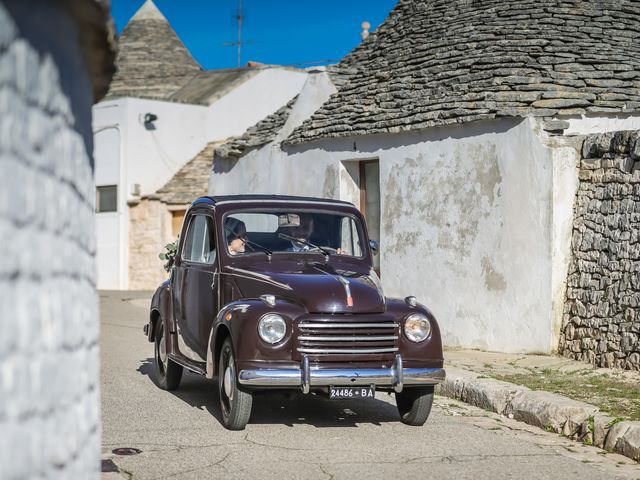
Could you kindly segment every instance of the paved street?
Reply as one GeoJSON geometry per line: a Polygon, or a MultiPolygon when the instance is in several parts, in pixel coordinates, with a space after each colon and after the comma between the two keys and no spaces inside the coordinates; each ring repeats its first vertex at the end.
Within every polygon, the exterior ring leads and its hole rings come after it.
{"type": "Polygon", "coordinates": [[[151,382],[153,350],[141,331],[148,315],[149,294],[133,292],[101,292],[102,424],[103,459],[114,462],[123,474],[135,479],[248,478],[474,478],[536,478],[591,479],[640,478],[640,466],[627,458],[585,446],[539,429],[445,398],[437,398],[430,418],[424,427],[408,427],[400,423],[392,395],[378,394],[376,399],[362,402],[336,401],[296,393],[289,395],[276,393],[256,395],[251,420],[245,431],[227,432],[218,421],[216,384],[191,374],[185,374],[179,391],[165,393],[151,382]],[[113,456],[112,450],[121,447],[133,447],[142,451],[132,456],[113,456]]]}

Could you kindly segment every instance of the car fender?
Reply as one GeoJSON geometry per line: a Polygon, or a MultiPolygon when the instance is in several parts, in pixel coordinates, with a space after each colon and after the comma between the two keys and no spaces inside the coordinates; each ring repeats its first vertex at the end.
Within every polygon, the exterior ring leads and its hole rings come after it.
{"type": "Polygon", "coordinates": [[[231,336],[235,356],[237,361],[250,360],[288,360],[292,358],[293,327],[297,318],[302,314],[307,313],[305,308],[298,304],[287,300],[277,300],[275,305],[270,305],[260,299],[243,299],[226,304],[218,314],[210,332],[207,351],[206,378],[214,378],[217,365],[219,350],[225,335],[231,336]],[[267,345],[259,336],[257,328],[259,319],[265,314],[270,312],[278,313],[282,316],[287,324],[287,333],[282,341],[275,345],[267,345]]]}
{"type": "Polygon", "coordinates": [[[155,341],[155,335],[157,331],[157,323],[159,318],[162,318],[165,323],[165,327],[169,327],[166,323],[169,318],[172,317],[170,287],[170,281],[166,279],[156,290],[152,298],[150,306],[149,327],[147,333],[149,342],[155,341]]]}
{"type": "Polygon", "coordinates": [[[405,300],[394,298],[387,298],[387,312],[393,315],[397,320],[400,326],[399,345],[405,367],[414,367],[426,366],[436,368],[442,368],[444,361],[442,351],[442,345],[440,329],[438,322],[432,312],[424,305],[417,303],[413,306],[408,305],[405,300]],[[409,340],[404,333],[404,322],[412,313],[419,313],[427,317],[431,326],[431,333],[427,339],[422,342],[416,343],[409,340]]]}

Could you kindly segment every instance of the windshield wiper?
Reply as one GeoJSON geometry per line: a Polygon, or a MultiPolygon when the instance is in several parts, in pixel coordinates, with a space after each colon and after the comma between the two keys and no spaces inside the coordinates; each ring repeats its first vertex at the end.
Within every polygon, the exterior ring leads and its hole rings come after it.
{"type": "MultiPolygon", "coordinates": [[[[255,251],[256,250],[252,247],[256,247],[262,249],[265,254],[270,258],[273,252],[269,249],[268,248],[244,238],[236,237],[237,238],[243,241],[244,244],[251,246],[253,251],[255,251]]],[[[225,231],[234,235],[235,237],[235,233],[228,227],[225,227],[225,231]]]]}
{"type": "Polygon", "coordinates": [[[297,238],[282,233],[278,233],[278,237],[306,245],[316,249],[323,253],[326,257],[327,258],[329,258],[330,254],[330,252],[319,246],[315,245],[310,242],[306,240],[297,238]]]}

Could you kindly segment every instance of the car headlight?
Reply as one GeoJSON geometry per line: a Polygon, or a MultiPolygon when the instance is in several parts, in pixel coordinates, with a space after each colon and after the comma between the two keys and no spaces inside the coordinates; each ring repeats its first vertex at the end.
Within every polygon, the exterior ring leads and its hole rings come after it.
{"type": "Polygon", "coordinates": [[[270,344],[276,344],[284,338],[286,331],[286,324],[284,320],[279,314],[270,313],[265,315],[260,319],[258,327],[258,332],[262,340],[270,344]]]}
{"type": "Polygon", "coordinates": [[[426,339],[431,334],[431,326],[427,317],[422,314],[415,313],[411,315],[405,320],[404,327],[404,333],[408,339],[414,342],[420,342],[426,339]]]}

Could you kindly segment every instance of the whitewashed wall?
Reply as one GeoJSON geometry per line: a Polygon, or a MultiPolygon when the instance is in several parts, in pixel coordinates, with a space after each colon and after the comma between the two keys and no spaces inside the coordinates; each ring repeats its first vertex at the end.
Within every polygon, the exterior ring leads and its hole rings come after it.
{"type": "Polygon", "coordinates": [[[93,129],[96,140],[96,185],[112,185],[117,177],[118,193],[118,212],[96,213],[97,251],[97,284],[99,289],[127,289],[129,285],[129,214],[127,202],[132,196],[134,185],[139,185],[141,196],[152,194],[164,185],[209,142],[240,134],[263,117],[274,112],[298,93],[306,78],[306,72],[274,68],[260,72],[209,106],[203,106],[134,98],[123,98],[101,102],[93,107],[93,129]],[[157,118],[152,125],[145,125],[144,118],[147,113],[155,114],[157,118]]]}
{"type": "Polygon", "coordinates": [[[98,289],[126,289],[128,285],[128,227],[129,215],[127,201],[132,196],[134,185],[139,185],[141,195],[151,194],[168,182],[179,169],[202,149],[210,135],[207,129],[207,107],[131,98],[124,98],[99,103],[93,107],[96,167],[96,185],[118,185],[118,212],[96,213],[98,289]],[[143,116],[148,113],[156,115],[158,119],[146,127],[143,116]]]}
{"type": "Polygon", "coordinates": [[[0,450],[0,478],[5,479],[48,478],[67,479],[98,479],[100,446],[98,339],[99,320],[95,287],[92,146],[90,123],[92,93],[75,26],[60,2],[37,1],[0,3],[0,236],[3,250],[0,265],[0,450]]]}
{"type": "Polygon", "coordinates": [[[298,93],[304,85],[307,75],[304,71],[280,68],[264,68],[264,69],[235,88],[209,106],[207,129],[210,136],[209,140],[220,140],[241,135],[245,130],[284,105],[298,93]]]}
{"type": "MultiPolygon", "coordinates": [[[[210,194],[259,193],[277,193],[339,198],[358,203],[356,160],[378,158],[380,163],[382,205],[381,246],[381,273],[387,296],[415,295],[432,309],[440,321],[445,345],[509,352],[549,352],[557,348],[568,262],[573,206],[577,184],[577,142],[569,138],[549,139],[534,119],[506,119],[435,129],[422,133],[363,137],[312,143],[282,151],[278,145],[270,144],[251,152],[237,162],[214,169],[210,181],[210,194]]],[[[601,128],[602,122],[587,121],[572,123],[573,128],[601,128]]]]}
{"type": "MultiPolygon", "coordinates": [[[[164,185],[183,165],[200,151],[214,133],[209,131],[207,125],[208,108],[204,106],[188,105],[170,102],[131,98],[124,98],[102,102],[94,106],[94,132],[98,132],[111,126],[120,130],[123,176],[122,180],[126,182],[123,192],[125,199],[130,196],[133,184],[139,184],[143,195],[151,194],[164,185]],[[156,115],[158,119],[149,126],[144,125],[144,116],[148,113],[156,115]]],[[[103,155],[97,150],[103,146],[96,142],[97,157],[96,184],[103,184],[101,163],[111,161],[110,155],[103,155]]],[[[111,145],[103,145],[107,148],[115,148],[111,145]]]]}

